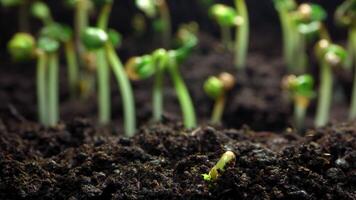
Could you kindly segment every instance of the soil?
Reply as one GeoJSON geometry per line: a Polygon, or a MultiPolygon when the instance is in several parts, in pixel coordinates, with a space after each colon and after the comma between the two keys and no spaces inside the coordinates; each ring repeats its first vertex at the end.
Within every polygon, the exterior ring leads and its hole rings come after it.
{"type": "MultiPolygon", "coordinates": [[[[190,131],[182,127],[179,104],[170,80],[167,78],[164,96],[165,109],[163,122],[158,124],[151,122],[151,92],[152,80],[133,82],[139,126],[139,130],[133,138],[122,137],[122,115],[121,98],[114,80],[112,80],[112,124],[102,128],[96,125],[97,101],[94,93],[86,99],[69,99],[66,80],[65,66],[61,71],[61,124],[52,128],[44,128],[36,122],[35,74],[34,63],[24,64],[13,64],[4,57],[1,63],[0,89],[0,199],[79,199],[257,199],[356,199],[356,122],[347,122],[348,95],[351,89],[352,73],[339,69],[335,74],[341,93],[336,95],[335,102],[331,115],[332,121],[328,126],[318,129],[313,128],[313,119],[315,111],[315,103],[310,106],[307,119],[307,129],[298,133],[292,129],[292,106],[280,86],[282,78],[287,72],[281,56],[278,31],[263,28],[252,31],[249,58],[245,72],[236,72],[233,65],[232,54],[224,49],[213,34],[218,33],[215,26],[201,21],[203,31],[199,36],[199,45],[191,56],[181,65],[181,71],[193,99],[200,126],[190,131]],[[209,126],[209,118],[213,103],[202,90],[203,83],[208,76],[217,74],[226,71],[236,75],[237,85],[229,94],[223,122],[220,126],[209,126]],[[216,182],[205,182],[200,174],[207,173],[228,149],[236,154],[236,161],[228,166],[216,182]]],[[[158,47],[153,39],[126,37],[118,52],[124,62],[131,56],[144,54],[158,47]]],[[[252,14],[252,23],[261,25],[266,21],[255,18],[259,15],[273,15],[264,6],[271,6],[255,0],[249,2],[261,10],[252,14]]],[[[115,28],[122,24],[129,26],[123,18],[135,8],[127,1],[127,7],[114,8],[122,11],[118,21],[113,22],[115,28]]],[[[198,15],[205,10],[199,10],[188,14],[173,17],[182,21],[189,19],[202,20],[198,15]]],[[[313,64],[308,70],[317,77],[318,69],[313,64]]],[[[172,4],[174,9],[185,10],[185,4],[172,4]]],[[[62,10],[58,9],[54,15],[62,15],[62,10]]],[[[0,51],[1,56],[5,55],[3,47],[0,51]]],[[[11,23],[2,19],[1,24],[11,23]]],[[[11,33],[6,33],[4,38],[10,37],[11,33]]],[[[193,10],[200,7],[192,4],[193,10]]],[[[64,20],[71,20],[69,15],[64,20]]]]}

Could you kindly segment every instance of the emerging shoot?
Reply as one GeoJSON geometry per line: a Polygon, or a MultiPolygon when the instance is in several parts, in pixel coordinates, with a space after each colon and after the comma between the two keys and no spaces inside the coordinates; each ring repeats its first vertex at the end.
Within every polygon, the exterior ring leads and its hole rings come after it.
{"type": "Polygon", "coordinates": [[[202,174],[204,180],[207,181],[215,181],[218,179],[222,172],[224,172],[224,171],[228,164],[234,165],[236,158],[235,154],[231,151],[226,151],[228,152],[225,152],[215,166],[210,170],[208,174],[202,174]]]}
{"type": "Polygon", "coordinates": [[[217,124],[221,123],[221,121],[226,101],[226,93],[231,90],[234,86],[235,84],[235,80],[234,76],[228,73],[224,72],[225,73],[221,73],[218,77],[214,76],[211,77],[207,79],[204,85],[204,90],[210,98],[214,99],[215,100],[215,104],[212,115],[211,119],[211,123],[213,124],[217,124]]]}

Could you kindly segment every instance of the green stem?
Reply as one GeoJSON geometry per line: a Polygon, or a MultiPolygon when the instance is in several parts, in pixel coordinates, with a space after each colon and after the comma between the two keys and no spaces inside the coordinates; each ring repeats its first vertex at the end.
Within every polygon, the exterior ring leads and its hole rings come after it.
{"type": "Polygon", "coordinates": [[[65,43],[65,53],[67,64],[68,65],[67,68],[68,76],[69,88],[70,94],[72,98],[76,96],[78,83],[78,69],[79,71],[78,65],[78,61],[76,55],[75,48],[74,50],[74,45],[72,40],[71,40],[65,43]]]}
{"type": "Polygon", "coordinates": [[[110,78],[109,67],[108,62],[106,57],[106,53],[104,49],[99,49],[96,54],[97,64],[97,68],[98,90],[98,105],[99,119],[99,123],[103,125],[110,123],[111,113],[110,115],[111,110],[110,91],[110,78]]]}
{"type": "Polygon", "coordinates": [[[211,119],[211,123],[214,124],[220,124],[222,118],[225,105],[225,99],[226,101],[225,95],[223,95],[217,99],[215,103],[211,119]]]}
{"type": "Polygon", "coordinates": [[[296,129],[300,131],[304,129],[304,125],[306,114],[307,109],[306,108],[304,105],[300,105],[299,103],[295,102],[294,107],[294,120],[296,129]]]}
{"type": "Polygon", "coordinates": [[[162,33],[162,42],[164,47],[167,48],[170,46],[172,30],[171,31],[172,27],[171,22],[171,17],[168,5],[166,1],[167,0],[161,0],[160,10],[159,8],[161,18],[164,25],[164,29],[162,33]]]}
{"type": "Polygon", "coordinates": [[[355,118],[356,120],[356,28],[355,26],[352,30],[350,35],[351,35],[349,39],[351,40],[350,43],[352,43],[352,52],[349,53],[352,53],[348,56],[353,58],[354,71],[353,89],[351,103],[350,115],[350,119],[354,120],[355,118]]]}
{"type": "Polygon", "coordinates": [[[227,49],[231,50],[232,39],[231,32],[230,28],[226,26],[221,26],[221,37],[222,41],[221,41],[225,47],[227,49]]]}
{"type": "Polygon", "coordinates": [[[106,31],[106,30],[108,26],[110,15],[112,7],[112,5],[110,2],[109,4],[105,4],[102,8],[100,14],[97,24],[97,27],[102,29],[106,31]]]}
{"type": "Polygon", "coordinates": [[[48,80],[47,78],[48,84],[48,125],[50,126],[54,126],[58,123],[59,117],[59,91],[58,84],[59,84],[58,80],[59,76],[58,57],[57,53],[52,53],[47,56],[49,56],[48,73],[48,80]]]}
{"type": "Polygon", "coordinates": [[[295,57],[297,60],[297,69],[293,70],[295,71],[295,73],[301,74],[305,72],[306,70],[306,66],[308,61],[308,57],[306,51],[306,39],[304,35],[302,34],[298,34],[297,52],[298,53],[294,55],[299,55],[295,57]]]}
{"type": "Polygon", "coordinates": [[[243,23],[237,28],[236,33],[235,54],[235,64],[238,69],[242,69],[245,67],[246,63],[246,59],[248,50],[249,40],[249,21],[248,10],[246,5],[245,0],[235,0],[235,4],[237,11],[238,15],[242,17],[243,21],[243,23]]]}
{"type": "Polygon", "coordinates": [[[348,34],[348,38],[347,51],[349,55],[346,60],[345,65],[344,65],[347,70],[352,70],[352,66],[355,62],[356,64],[356,46],[354,40],[356,40],[356,39],[354,39],[356,36],[356,30],[354,30],[355,28],[351,28],[351,29],[348,34]]]}
{"type": "Polygon", "coordinates": [[[46,54],[42,53],[40,53],[38,57],[37,66],[37,77],[36,75],[37,83],[37,88],[38,118],[40,123],[45,126],[48,126],[48,120],[47,113],[48,115],[47,104],[47,100],[46,96],[47,92],[46,74],[47,58],[46,54]]]}
{"type": "Polygon", "coordinates": [[[162,69],[166,62],[164,59],[160,61],[160,62],[155,75],[155,78],[153,90],[153,95],[152,99],[153,103],[153,117],[154,121],[158,122],[161,121],[162,117],[163,109],[163,71],[162,69]]]}
{"type": "Polygon", "coordinates": [[[281,23],[282,30],[283,34],[283,52],[287,66],[289,71],[292,72],[295,67],[295,64],[293,60],[294,49],[293,35],[293,25],[291,24],[292,22],[289,15],[287,10],[282,8],[278,10],[279,16],[281,23]]]}
{"type": "Polygon", "coordinates": [[[326,61],[322,61],[321,64],[321,82],[319,88],[319,95],[317,109],[317,113],[316,117],[315,126],[318,127],[325,126],[327,123],[329,119],[331,105],[332,99],[332,89],[333,83],[332,70],[331,66],[326,63],[326,61]]]}
{"type": "Polygon", "coordinates": [[[129,137],[133,136],[135,134],[136,128],[136,122],[135,105],[133,93],[131,85],[121,62],[115,51],[114,47],[110,44],[106,44],[106,50],[107,56],[115,76],[118,82],[118,83],[121,93],[123,103],[124,115],[124,125],[125,135],[129,137]]]}
{"type": "Polygon", "coordinates": [[[84,49],[84,48],[81,42],[81,35],[83,31],[84,30],[85,30],[88,25],[89,17],[89,11],[88,0],[78,0],[76,4],[75,19],[75,35],[76,45],[80,56],[83,53],[84,49]]]}
{"type": "Polygon", "coordinates": [[[179,102],[182,110],[184,124],[186,128],[192,128],[196,127],[196,119],[194,107],[188,90],[179,72],[177,63],[175,59],[175,55],[170,55],[168,69],[174,83],[179,102]]]}

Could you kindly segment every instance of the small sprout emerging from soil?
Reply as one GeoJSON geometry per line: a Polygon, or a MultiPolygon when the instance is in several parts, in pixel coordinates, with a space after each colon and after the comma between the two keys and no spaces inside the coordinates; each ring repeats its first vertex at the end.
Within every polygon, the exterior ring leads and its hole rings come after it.
{"type": "Polygon", "coordinates": [[[228,73],[224,72],[225,73],[222,73],[218,76],[213,76],[207,79],[204,85],[204,89],[208,96],[215,100],[215,104],[212,115],[211,119],[211,123],[213,124],[217,124],[221,123],[221,121],[226,101],[226,93],[232,89],[234,87],[235,83],[235,77],[232,75],[228,73]]]}
{"type": "Polygon", "coordinates": [[[321,67],[320,72],[320,81],[321,81],[319,89],[318,100],[317,112],[315,124],[318,127],[326,125],[329,119],[330,110],[333,94],[332,95],[333,81],[332,68],[342,65],[346,61],[347,53],[344,48],[338,45],[332,43],[325,39],[321,39],[317,44],[315,48],[315,53],[321,67]]]}
{"type": "Polygon", "coordinates": [[[216,181],[219,177],[222,172],[224,172],[225,169],[228,164],[232,164],[232,166],[235,162],[236,158],[235,154],[231,151],[226,151],[228,152],[225,152],[215,166],[210,170],[208,174],[202,174],[204,180],[207,181],[216,181]]]}
{"type": "Polygon", "coordinates": [[[110,95],[108,87],[110,86],[109,73],[109,64],[113,71],[115,77],[117,81],[122,95],[124,112],[124,124],[125,134],[132,137],[136,130],[136,126],[135,111],[134,101],[132,89],[129,81],[124,70],[121,62],[119,58],[116,53],[114,46],[111,42],[117,43],[114,45],[119,45],[120,35],[112,30],[111,31],[111,38],[103,29],[91,27],[88,27],[84,33],[82,37],[83,43],[87,49],[97,52],[97,59],[98,64],[97,66],[98,78],[98,82],[99,116],[99,122],[103,124],[107,124],[110,120],[110,98],[109,100],[110,95]]]}
{"type": "Polygon", "coordinates": [[[163,110],[163,77],[165,71],[168,71],[173,81],[183,114],[184,125],[188,128],[192,128],[196,126],[196,120],[194,107],[187,88],[179,72],[179,65],[190,53],[192,49],[197,45],[197,37],[189,31],[180,29],[178,35],[181,42],[181,47],[175,50],[158,49],[151,54],[129,59],[125,66],[128,76],[133,80],[139,80],[148,78],[155,74],[152,102],[153,104],[153,119],[156,121],[161,121],[163,110]]]}
{"type": "Polygon", "coordinates": [[[306,113],[308,107],[312,98],[314,98],[315,94],[313,90],[314,84],[314,80],[312,76],[310,75],[301,75],[297,77],[298,76],[292,75],[288,75],[290,76],[287,76],[283,79],[282,84],[283,88],[290,93],[290,95],[294,102],[294,119],[295,127],[299,130],[305,129],[304,125],[306,113]]]}
{"type": "Polygon", "coordinates": [[[159,19],[155,21],[160,25],[157,25],[156,23],[156,27],[162,27],[160,28],[156,28],[156,30],[161,30],[162,32],[162,43],[163,47],[167,48],[170,46],[171,40],[171,32],[172,27],[171,22],[171,16],[170,12],[169,7],[166,0],[135,0],[136,6],[141,10],[150,18],[156,18],[159,14],[159,19]]]}

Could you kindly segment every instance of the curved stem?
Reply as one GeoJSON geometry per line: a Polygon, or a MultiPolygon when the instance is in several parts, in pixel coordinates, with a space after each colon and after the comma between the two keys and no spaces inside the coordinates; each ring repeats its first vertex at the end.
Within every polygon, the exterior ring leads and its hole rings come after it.
{"type": "Polygon", "coordinates": [[[105,4],[102,8],[100,14],[97,24],[97,27],[102,29],[105,30],[106,30],[108,25],[111,11],[112,7],[112,5],[110,2],[109,4],[105,4]]]}
{"type": "Polygon", "coordinates": [[[99,123],[103,125],[110,123],[111,102],[110,99],[110,78],[109,67],[108,62],[106,57],[106,53],[104,49],[99,49],[96,54],[97,64],[97,69],[98,91],[98,105],[99,119],[99,123]]]}
{"type": "Polygon", "coordinates": [[[174,56],[172,54],[169,59],[169,64],[168,69],[174,83],[179,102],[182,110],[184,124],[186,128],[192,128],[196,127],[196,119],[194,107],[188,90],[179,72],[177,63],[174,56]]]}
{"type": "Polygon", "coordinates": [[[222,118],[225,105],[225,102],[226,98],[224,94],[216,100],[213,111],[211,119],[211,123],[214,124],[220,124],[222,118]]]}
{"type": "Polygon", "coordinates": [[[51,53],[53,54],[49,54],[48,75],[48,125],[50,126],[54,126],[58,123],[59,117],[59,98],[58,77],[59,73],[58,62],[58,57],[57,53],[51,53]]]}
{"type": "Polygon", "coordinates": [[[329,119],[330,110],[332,99],[332,89],[333,83],[332,70],[330,65],[328,65],[325,61],[321,61],[321,82],[319,88],[319,93],[317,109],[317,113],[316,117],[315,126],[318,127],[325,126],[327,123],[329,119]]]}
{"type": "Polygon", "coordinates": [[[239,25],[236,31],[235,55],[235,64],[238,69],[242,69],[245,67],[246,63],[246,59],[248,50],[249,40],[249,21],[248,10],[246,5],[245,0],[235,0],[235,4],[237,11],[238,15],[242,17],[243,21],[244,22],[240,25],[239,25]]]}
{"type": "Polygon", "coordinates": [[[38,118],[40,123],[45,126],[48,126],[48,120],[47,113],[48,115],[47,104],[47,85],[46,81],[47,61],[47,55],[43,53],[40,53],[38,58],[37,65],[37,73],[36,78],[37,84],[36,82],[37,88],[37,98],[38,114],[38,118]]]}
{"type": "Polygon", "coordinates": [[[167,4],[166,0],[161,0],[159,6],[160,10],[159,8],[161,18],[164,25],[164,29],[162,33],[162,42],[164,47],[167,48],[170,46],[172,30],[171,19],[171,17],[168,4],[167,4]]]}
{"type": "Polygon", "coordinates": [[[153,103],[153,117],[154,121],[158,122],[161,121],[163,112],[163,68],[163,64],[164,66],[166,62],[164,59],[159,61],[157,69],[155,76],[153,91],[153,95],[152,99],[153,103]]]}
{"type": "Polygon", "coordinates": [[[78,67],[78,63],[75,50],[74,47],[73,41],[71,40],[65,43],[65,53],[67,64],[68,65],[67,68],[68,78],[69,88],[70,94],[72,98],[76,96],[77,91],[78,77],[78,73],[79,69],[78,67]]]}
{"type": "Polygon", "coordinates": [[[354,71],[353,90],[351,102],[350,117],[352,120],[356,119],[356,27],[352,29],[352,33],[349,39],[351,40],[350,43],[352,43],[352,50],[351,55],[348,55],[353,58],[354,71]]]}
{"type": "Polygon", "coordinates": [[[120,60],[111,44],[107,44],[106,47],[106,52],[111,66],[118,83],[121,93],[123,103],[124,115],[124,125],[125,135],[129,137],[133,136],[135,134],[136,128],[136,122],[135,105],[133,93],[131,85],[120,60]]]}

